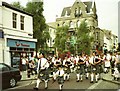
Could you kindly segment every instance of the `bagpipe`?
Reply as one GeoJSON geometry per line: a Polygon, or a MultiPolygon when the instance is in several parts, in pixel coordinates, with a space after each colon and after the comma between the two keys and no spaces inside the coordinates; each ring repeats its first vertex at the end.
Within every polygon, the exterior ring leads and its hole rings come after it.
{"type": "Polygon", "coordinates": [[[66,61],[65,64],[66,66],[67,64],[67,67],[73,66],[72,65],[70,61],[66,61]]]}
{"type": "Polygon", "coordinates": [[[78,63],[79,67],[80,65],[84,65],[85,63],[85,61],[81,59],[79,59],[78,63]]]}

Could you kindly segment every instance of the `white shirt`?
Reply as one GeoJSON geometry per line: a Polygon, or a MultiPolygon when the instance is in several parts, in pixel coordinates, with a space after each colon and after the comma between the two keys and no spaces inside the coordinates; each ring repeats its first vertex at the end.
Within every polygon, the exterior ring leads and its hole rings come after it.
{"type": "Polygon", "coordinates": [[[91,56],[93,57],[90,57],[89,63],[93,64],[93,60],[94,61],[96,57],[95,56],[91,56]]]}
{"type": "Polygon", "coordinates": [[[22,60],[22,64],[25,65],[26,63],[26,58],[23,58],[22,60]]]}
{"type": "Polygon", "coordinates": [[[41,69],[44,69],[49,67],[49,64],[46,58],[41,58],[40,60],[39,58],[38,65],[37,71],[39,71],[39,67],[41,67],[41,69]],[[40,66],[40,64],[41,64],[41,65],[40,66]]]}

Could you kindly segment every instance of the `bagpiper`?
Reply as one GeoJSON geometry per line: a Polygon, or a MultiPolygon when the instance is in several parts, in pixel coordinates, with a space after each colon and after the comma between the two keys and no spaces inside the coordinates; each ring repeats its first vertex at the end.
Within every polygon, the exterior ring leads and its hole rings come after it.
{"type": "Polygon", "coordinates": [[[48,82],[49,76],[48,69],[49,65],[48,61],[45,57],[43,53],[42,52],[39,56],[38,66],[37,70],[38,74],[38,77],[36,82],[37,82],[36,86],[33,88],[36,90],[38,90],[40,82],[44,81],[45,83],[45,89],[49,88],[48,87],[48,82]]]}
{"type": "Polygon", "coordinates": [[[62,65],[58,65],[58,70],[55,74],[56,77],[59,85],[59,90],[61,91],[63,87],[64,79],[64,71],[62,67],[62,65]]]}
{"type": "Polygon", "coordinates": [[[77,72],[76,70],[77,74],[77,82],[81,81],[82,83],[83,79],[83,75],[85,72],[85,63],[84,54],[83,54],[79,56],[79,59],[77,63],[77,72]]]}
{"type": "Polygon", "coordinates": [[[97,57],[99,56],[96,56],[95,52],[93,52],[90,58],[89,62],[91,66],[91,73],[90,71],[91,75],[91,79],[90,82],[93,83],[94,77],[95,75],[95,80],[97,84],[98,81],[98,77],[99,69],[99,65],[98,65],[100,62],[99,58],[97,57]]]}
{"type": "Polygon", "coordinates": [[[90,70],[90,66],[89,59],[90,59],[88,55],[86,55],[85,63],[85,67],[86,77],[87,80],[89,77],[90,70]]]}
{"type": "Polygon", "coordinates": [[[64,72],[65,72],[64,77],[64,81],[67,79],[68,82],[70,78],[71,69],[70,71],[70,66],[72,66],[72,64],[70,60],[72,59],[65,57],[64,61],[63,59],[64,72]]]}

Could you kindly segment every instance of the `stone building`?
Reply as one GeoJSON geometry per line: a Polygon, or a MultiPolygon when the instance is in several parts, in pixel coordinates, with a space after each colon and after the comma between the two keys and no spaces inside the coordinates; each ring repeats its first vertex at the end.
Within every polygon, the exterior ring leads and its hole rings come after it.
{"type": "Polygon", "coordinates": [[[48,26],[53,27],[55,30],[57,27],[61,27],[66,25],[69,26],[69,30],[71,31],[75,31],[75,28],[80,26],[81,22],[84,21],[88,24],[87,25],[89,28],[91,32],[91,35],[94,36],[94,40],[92,44],[92,49],[90,50],[98,50],[98,49],[102,51],[105,40],[104,39],[105,34],[103,33],[105,33],[104,30],[100,29],[98,26],[98,18],[97,14],[96,5],[95,1],[86,1],[82,2],[81,0],[76,0],[72,6],[63,8],[63,10],[61,14],[61,17],[55,19],[57,20],[54,22],[48,23],[48,26]]]}

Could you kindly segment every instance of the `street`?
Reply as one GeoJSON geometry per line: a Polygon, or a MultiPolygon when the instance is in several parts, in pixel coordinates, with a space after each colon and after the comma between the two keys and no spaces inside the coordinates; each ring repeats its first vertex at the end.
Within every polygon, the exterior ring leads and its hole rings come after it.
{"type": "MultiPolygon", "coordinates": [[[[117,84],[116,84],[109,82],[101,80],[98,81],[98,83],[93,82],[95,83],[90,83],[90,81],[91,80],[87,79],[84,78],[83,82],[76,82],[76,75],[72,73],[71,72],[71,76],[70,81],[65,81],[64,84],[63,89],[72,89],[76,90],[78,89],[82,89],[87,91],[88,90],[98,90],[98,89],[103,91],[103,89],[107,89],[106,90],[108,89],[112,91],[117,91],[117,89],[120,89],[120,86],[117,84]]],[[[17,86],[13,88],[6,89],[3,91],[11,91],[16,90],[14,91],[19,90],[32,90],[36,83],[36,80],[30,80],[28,81],[24,81],[18,82],[17,86]]],[[[55,89],[59,89],[59,85],[58,85],[57,81],[53,83],[53,82],[51,79],[48,84],[48,89],[52,89],[50,90],[55,89]]],[[[43,82],[41,83],[40,84],[39,89],[44,89],[44,82],[43,82]]]]}

